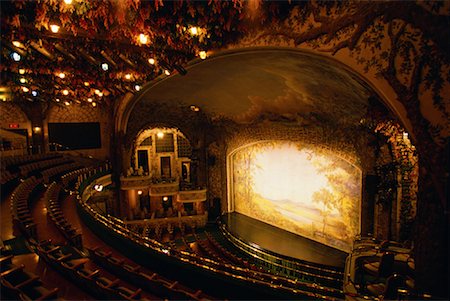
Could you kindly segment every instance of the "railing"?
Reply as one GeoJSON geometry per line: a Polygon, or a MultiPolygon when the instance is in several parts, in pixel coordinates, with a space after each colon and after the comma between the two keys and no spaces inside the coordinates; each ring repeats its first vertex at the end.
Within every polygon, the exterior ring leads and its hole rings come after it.
{"type": "Polygon", "coordinates": [[[120,178],[121,185],[121,189],[135,189],[146,188],[152,184],[152,178],[149,176],[130,176],[126,177],[122,176],[120,178]]]}
{"type": "Polygon", "coordinates": [[[236,247],[241,251],[258,261],[262,265],[277,273],[281,273],[285,275],[289,275],[302,280],[318,283],[336,288],[341,288],[343,280],[343,273],[335,269],[316,266],[309,263],[291,260],[279,256],[266,250],[260,248],[256,246],[253,246],[237,237],[233,235],[226,229],[225,225],[221,224],[220,227],[223,235],[236,247]]]}
{"type": "MultiPolygon", "coordinates": [[[[79,208],[95,225],[95,230],[99,231],[103,228],[111,233],[106,236],[113,240],[114,235],[122,241],[127,241],[143,248],[167,263],[178,267],[183,263],[197,269],[201,274],[195,274],[199,277],[204,277],[211,272],[218,276],[233,279],[245,286],[242,282],[250,284],[259,287],[258,293],[268,289],[274,294],[287,296],[287,295],[300,297],[307,299],[335,300],[336,295],[342,296],[340,291],[313,283],[299,282],[295,280],[251,270],[228,263],[222,264],[210,259],[187,252],[173,249],[153,239],[147,237],[143,237],[139,234],[129,230],[124,222],[118,222],[117,219],[113,219],[100,214],[84,201],[83,190],[79,190],[82,195],[77,197],[79,208]]],[[[85,187],[89,184],[84,182],[79,184],[80,187],[85,187]]]]}
{"type": "Polygon", "coordinates": [[[180,191],[177,196],[177,201],[180,202],[201,202],[206,200],[207,198],[206,194],[207,190],[205,189],[202,189],[198,190],[188,190],[180,191]]]}

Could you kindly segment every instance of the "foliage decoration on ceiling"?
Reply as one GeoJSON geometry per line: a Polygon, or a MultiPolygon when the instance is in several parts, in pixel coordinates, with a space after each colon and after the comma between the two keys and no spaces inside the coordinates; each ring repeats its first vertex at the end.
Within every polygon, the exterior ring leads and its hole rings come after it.
{"type": "Polygon", "coordinates": [[[167,70],[171,73],[176,72],[184,74],[183,64],[199,55],[200,51],[207,51],[231,42],[246,31],[244,22],[240,22],[245,16],[244,8],[245,0],[224,1],[140,1],[136,0],[100,1],[74,0],[69,4],[61,0],[21,0],[19,1],[1,1],[2,44],[7,47],[2,47],[2,84],[11,88],[15,99],[24,100],[54,100],[84,103],[90,98],[100,102],[108,96],[117,96],[128,92],[136,92],[136,87],[157,77],[167,70]],[[19,62],[10,58],[14,51],[22,57],[19,62]],[[61,27],[56,34],[51,29],[54,24],[61,27]],[[35,99],[29,94],[35,90],[39,95],[35,99]],[[69,91],[69,95],[60,95],[65,88],[69,91]],[[65,78],[59,78],[58,73],[65,73],[65,78]],[[100,99],[96,90],[100,91],[104,96],[100,99]],[[155,63],[149,63],[149,59],[154,59],[155,63]],[[25,78],[26,82],[20,82],[20,78],[25,78]],[[146,41],[140,40],[140,36],[145,37],[146,41]],[[21,42],[17,46],[12,42],[21,42]]]}

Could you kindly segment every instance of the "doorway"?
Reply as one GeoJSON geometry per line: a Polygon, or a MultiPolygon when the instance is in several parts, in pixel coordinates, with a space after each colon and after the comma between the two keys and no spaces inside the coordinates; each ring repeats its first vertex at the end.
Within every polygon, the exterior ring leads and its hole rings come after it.
{"type": "Polygon", "coordinates": [[[161,177],[164,178],[170,178],[171,176],[171,163],[170,156],[165,156],[160,158],[161,168],[161,177]]]}

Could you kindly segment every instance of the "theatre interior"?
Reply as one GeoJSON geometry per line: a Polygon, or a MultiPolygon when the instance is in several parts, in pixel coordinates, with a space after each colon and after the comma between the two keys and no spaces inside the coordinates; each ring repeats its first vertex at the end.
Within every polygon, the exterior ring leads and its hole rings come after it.
{"type": "Polygon", "coordinates": [[[424,300],[449,300],[449,253],[450,13],[450,1],[270,1],[252,0],[169,1],[1,0],[0,158],[1,192],[1,300],[424,300]]]}

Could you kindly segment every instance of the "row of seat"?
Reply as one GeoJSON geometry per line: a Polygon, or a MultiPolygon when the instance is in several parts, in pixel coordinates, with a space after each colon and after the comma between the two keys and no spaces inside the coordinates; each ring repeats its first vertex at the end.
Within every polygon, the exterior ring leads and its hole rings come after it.
{"type": "Polygon", "coordinates": [[[93,269],[86,266],[91,262],[88,258],[79,258],[76,254],[68,252],[63,252],[62,248],[51,243],[51,241],[43,241],[36,245],[37,253],[50,265],[67,277],[73,281],[79,286],[84,288],[97,298],[109,300],[149,300],[141,296],[142,289],[135,290],[126,286],[118,279],[112,279],[107,276],[98,269],[93,269]]]}
{"type": "MultiPolygon", "coordinates": [[[[248,269],[248,275],[263,281],[273,281],[274,276],[267,271],[266,271],[231,253],[213,239],[210,233],[204,231],[206,239],[202,240],[196,235],[198,245],[209,255],[211,255],[220,262],[225,263],[229,263],[241,266],[246,269],[248,269]]],[[[341,298],[343,292],[339,289],[331,287],[328,287],[319,282],[315,282],[312,284],[308,282],[297,282],[280,275],[276,275],[277,282],[286,287],[291,287],[296,289],[300,288],[300,289],[333,297],[341,298]]]]}
{"type": "Polygon", "coordinates": [[[3,168],[0,172],[0,183],[2,186],[11,181],[17,178],[17,174],[13,173],[8,170],[3,170],[3,168]]]}
{"type": "Polygon", "coordinates": [[[0,257],[1,272],[0,276],[1,280],[1,289],[2,299],[17,300],[53,300],[57,298],[58,288],[49,289],[44,286],[39,276],[24,270],[25,265],[16,265],[12,263],[13,255],[0,257]]]}
{"type": "Polygon", "coordinates": [[[44,182],[47,183],[54,177],[60,174],[66,173],[73,170],[81,168],[81,165],[77,162],[71,162],[55,166],[41,171],[41,173],[44,179],[44,182]]]}
{"type": "Polygon", "coordinates": [[[36,161],[45,160],[57,157],[60,157],[61,155],[57,153],[47,153],[45,154],[38,154],[30,155],[14,156],[0,157],[0,163],[2,171],[4,170],[17,171],[19,166],[28,163],[36,161]]]}
{"type": "Polygon", "coordinates": [[[37,161],[30,163],[25,164],[20,166],[19,169],[19,174],[22,176],[27,176],[38,171],[43,171],[52,167],[73,162],[73,160],[69,158],[61,157],[55,157],[57,158],[52,158],[45,160],[37,161]]]}
{"type": "Polygon", "coordinates": [[[33,221],[29,206],[29,199],[33,191],[42,181],[42,179],[38,179],[33,176],[23,181],[15,188],[10,197],[10,205],[12,217],[14,222],[18,224],[21,230],[27,237],[31,237],[35,238],[37,233],[37,229],[36,225],[33,221]]]}
{"type": "Polygon", "coordinates": [[[89,167],[83,167],[85,168],[80,168],[78,169],[69,171],[60,177],[61,184],[65,187],[69,185],[78,178],[79,175],[84,174],[91,170],[93,168],[89,167]]]}
{"type": "Polygon", "coordinates": [[[47,214],[58,229],[63,235],[70,244],[81,249],[82,247],[82,237],[80,233],[68,222],[64,216],[60,207],[59,200],[60,194],[62,187],[58,184],[56,182],[52,182],[47,188],[44,194],[44,198],[46,205],[47,210],[47,214]]]}
{"type": "Polygon", "coordinates": [[[212,298],[204,293],[200,290],[193,290],[181,284],[177,281],[170,280],[156,273],[147,273],[139,266],[133,266],[125,262],[125,260],[114,257],[111,252],[106,252],[98,248],[88,249],[91,258],[98,264],[114,274],[127,279],[131,283],[146,290],[151,293],[156,294],[159,298],[174,300],[210,300],[212,298]]]}
{"type": "Polygon", "coordinates": [[[231,252],[220,244],[209,232],[205,231],[206,238],[210,245],[211,245],[224,257],[231,262],[253,270],[255,270],[263,272],[263,269],[248,261],[243,258],[238,256],[235,254],[231,252]]]}

